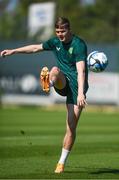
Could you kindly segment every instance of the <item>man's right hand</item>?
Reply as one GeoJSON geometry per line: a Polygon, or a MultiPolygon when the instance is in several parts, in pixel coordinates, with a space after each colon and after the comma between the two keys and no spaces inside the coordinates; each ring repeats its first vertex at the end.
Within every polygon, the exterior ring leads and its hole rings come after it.
{"type": "Polygon", "coordinates": [[[1,51],[1,54],[0,52],[1,57],[4,57],[9,56],[15,53],[14,50],[7,50],[9,49],[1,51]]]}

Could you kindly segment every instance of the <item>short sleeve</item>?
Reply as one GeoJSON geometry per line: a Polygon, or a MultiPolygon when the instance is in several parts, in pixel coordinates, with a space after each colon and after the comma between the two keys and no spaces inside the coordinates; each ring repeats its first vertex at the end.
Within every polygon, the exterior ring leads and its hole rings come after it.
{"type": "Polygon", "coordinates": [[[46,50],[53,50],[54,46],[53,39],[49,39],[49,40],[44,42],[43,45],[43,49],[46,50]]]}
{"type": "Polygon", "coordinates": [[[74,54],[75,52],[75,60],[76,62],[81,61],[86,61],[87,57],[87,47],[84,41],[80,41],[82,42],[78,42],[76,45],[75,50],[74,54]]]}

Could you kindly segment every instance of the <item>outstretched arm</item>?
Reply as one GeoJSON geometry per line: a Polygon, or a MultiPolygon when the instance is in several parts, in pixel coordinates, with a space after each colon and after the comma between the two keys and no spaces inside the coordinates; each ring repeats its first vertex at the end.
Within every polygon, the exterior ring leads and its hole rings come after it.
{"type": "Polygon", "coordinates": [[[18,48],[14,49],[8,49],[4,50],[0,53],[1,55],[1,57],[9,56],[14,54],[21,53],[35,53],[43,50],[43,48],[42,44],[37,44],[39,45],[35,44],[37,45],[30,45],[18,48]]]}

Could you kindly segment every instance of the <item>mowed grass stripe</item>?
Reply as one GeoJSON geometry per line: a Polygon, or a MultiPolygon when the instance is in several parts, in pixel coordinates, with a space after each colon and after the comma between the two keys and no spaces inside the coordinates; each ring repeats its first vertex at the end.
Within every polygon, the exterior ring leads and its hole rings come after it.
{"type": "Polygon", "coordinates": [[[118,122],[119,113],[117,112],[112,113],[102,112],[103,113],[84,112],[81,117],[77,130],[77,137],[76,142],[68,159],[66,168],[64,174],[58,175],[54,174],[54,169],[60,154],[61,149],[62,141],[65,131],[65,122],[66,112],[62,110],[49,111],[44,109],[30,108],[19,108],[17,109],[0,109],[0,178],[31,179],[115,179],[119,179],[119,145],[118,141],[119,137],[119,120],[118,122]]]}

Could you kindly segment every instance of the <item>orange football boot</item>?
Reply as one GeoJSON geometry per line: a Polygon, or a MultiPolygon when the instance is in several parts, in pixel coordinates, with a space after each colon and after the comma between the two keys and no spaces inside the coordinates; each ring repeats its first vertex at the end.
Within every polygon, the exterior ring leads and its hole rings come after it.
{"type": "Polygon", "coordinates": [[[62,164],[58,163],[55,170],[55,173],[63,173],[64,171],[64,164],[62,164]]]}
{"type": "Polygon", "coordinates": [[[50,85],[49,78],[49,71],[47,67],[43,67],[41,71],[40,77],[40,81],[43,91],[48,92],[50,91],[50,87],[49,83],[50,85]]]}

